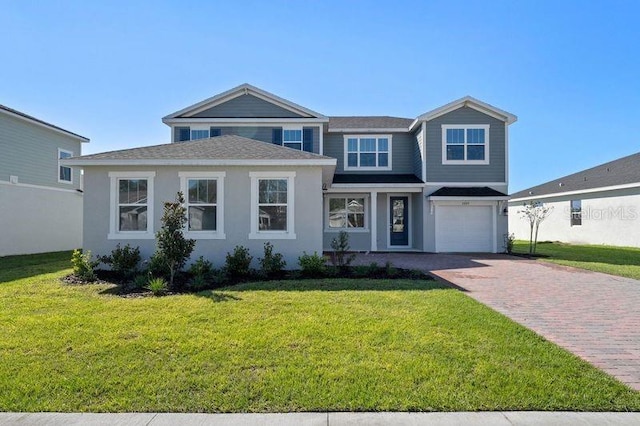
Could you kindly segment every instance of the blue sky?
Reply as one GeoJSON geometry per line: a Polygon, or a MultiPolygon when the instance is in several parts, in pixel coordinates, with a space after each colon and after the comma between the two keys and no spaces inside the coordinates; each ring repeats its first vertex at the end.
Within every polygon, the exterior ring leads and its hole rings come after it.
{"type": "Polygon", "coordinates": [[[178,1],[172,2],[0,1],[0,58],[0,102],[91,138],[83,153],[89,153],[168,142],[170,129],[160,122],[163,116],[242,83],[247,82],[326,115],[393,115],[411,118],[468,94],[519,116],[510,131],[510,188],[512,192],[639,151],[640,139],[640,1],[409,1],[379,2],[347,1],[178,1]]]}

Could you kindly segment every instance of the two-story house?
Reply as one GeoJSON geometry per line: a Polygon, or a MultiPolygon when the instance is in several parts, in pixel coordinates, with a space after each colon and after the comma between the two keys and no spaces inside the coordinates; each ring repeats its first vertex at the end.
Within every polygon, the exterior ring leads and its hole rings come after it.
{"type": "Polygon", "coordinates": [[[79,171],[74,171],[70,166],[60,164],[60,160],[81,155],[81,143],[88,143],[89,139],[0,104],[0,190],[0,256],[67,250],[82,247],[82,196],[79,171]]]}
{"type": "Polygon", "coordinates": [[[328,117],[250,85],[245,84],[164,117],[162,121],[171,128],[171,143],[91,155],[65,160],[66,164],[85,168],[85,216],[84,247],[100,254],[110,251],[119,240],[140,246],[146,256],[154,250],[154,232],[159,228],[163,202],[174,198],[177,191],[184,192],[189,216],[187,235],[197,240],[195,256],[204,255],[219,264],[235,245],[245,245],[258,255],[268,240],[284,255],[290,267],[295,267],[300,253],[329,250],[331,241],[341,231],[349,232],[351,248],[358,251],[499,252],[507,230],[506,205],[508,186],[508,127],[517,117],[469,96],[414,118],[357,116],[349,117],[328,117]]]}

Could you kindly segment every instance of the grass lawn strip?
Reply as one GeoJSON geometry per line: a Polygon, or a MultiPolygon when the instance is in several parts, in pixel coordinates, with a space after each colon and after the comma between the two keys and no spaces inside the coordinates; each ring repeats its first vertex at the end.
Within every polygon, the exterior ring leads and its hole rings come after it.
{"type": "Polygon", "coordinates": [[[574,356],[461,293],[432,281],[390,280],[347,280],[335,279],[244,284],[217,291],[167,297],[126,299],[104,293],[109,285],[68,286],[58,280],[68,272],[68,253],[41,264],[15,262],[7,269],[0,260],[0,411],[189,412],[363,411],[586,410],[640,410],[640,395],[574,356]]]}
{"type": "MultiPolygon", "coordinates": [[[[640,248],[628,247],[619,247],[599,245],[578,245],[556,242],[539,242],[537,246],[537,254],[545,256],[540,258],[540,260],[583,269],[636,279],[640,279],[640,248]]],[[[514,253],[527,254],[529,246],[528,241],[516,241],[514,245],[514,253]]]]}

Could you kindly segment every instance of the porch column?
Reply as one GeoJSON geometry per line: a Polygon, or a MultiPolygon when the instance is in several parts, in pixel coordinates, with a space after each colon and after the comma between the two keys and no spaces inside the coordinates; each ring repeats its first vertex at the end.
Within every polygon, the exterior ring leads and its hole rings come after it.
{"type": "Polygon", "coordinates": [[[377,192],[373,191],[372,190],[370,200],[370,223],[371,245],[371,251],[377,251],[377,192]]]}

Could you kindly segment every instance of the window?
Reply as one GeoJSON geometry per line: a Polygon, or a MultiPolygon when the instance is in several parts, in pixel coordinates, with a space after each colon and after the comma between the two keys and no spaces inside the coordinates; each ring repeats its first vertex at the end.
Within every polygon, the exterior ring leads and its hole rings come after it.
{"type": "Polygon", "coordinates": [[[328,228],[333,229],[365,229],[365,198],[361,197],[353,197],[337,198],[331,197],[329,200],[329,207],[328,228]]]}
{"type": "Polygon", "coordinates": [[[210,137],[214,137],[221,136],[222,134],[222,129],[220,128],[210,127],[210,137]]]}
{"type": "Polygon", "coordinates": [[[443,155],[443,164],[489,164],[489,125],[442,125],[443,155]]]}
{"type": "MultiPolygon", "coordinates": [[[[62,166],[59,162],[58,167],[58,182],[63,183],[72,183],[73,179],[72,178],[72,168],[67,166],[62,166]]],[[[60,160],[69,158],[73,156],[73,153],[69,151],[58,149],[58,159],[60,160]]]]}
{"type": "Polygon", "coordinates": [[[109,176],[111,180],[110,209],[110,226],[109,239],[128,238],[154,238],[153,231],[153,179],[156,172],[110,172],[109,176]]]}
{"type": "Polygon", "coordinates": [[[251,195],[251,228],[250,239],[266,239],[270,238],[281,239],[295,239],[294,228],[294,202],[293,197],[295,172],[250,172],[252,188],[251,195]]]}
{"type": "Polygon", "coordinates": [[[582,222],[582,217],[581,200],[570,200],[570,222],[571,226],[581,226],[582,222]]]}
{"type": "Polygon", "coordinates": [[[302,145],[303,141],[302,136],[302,130],[300,129],[293,130],[289,129],[283,129],[283,145],[286,147],[302,150],[302,145]]]}
{"type": "Polygon", "coordinates": [[[181,180],[181,189],[185,196],[185,205],[188,215],[187,234],[192,237],[200,239],[224,239],[224,217],[223,213],[224,183],[225,172],[179,172],[179,176],[181,180]]]}
{"type": "Polygon", "coordinates": [[[344,137],[345,141],[345,170],[355,169],[364,170],[391,170],[391,135],[364,135],[360,136],[354,135],[348,135],[344,137]]]}
{"type": "Polygon", "coordinates": [[[191,140],[195,140],[209,138],[209,130],[191,130],[191,140]]]}

